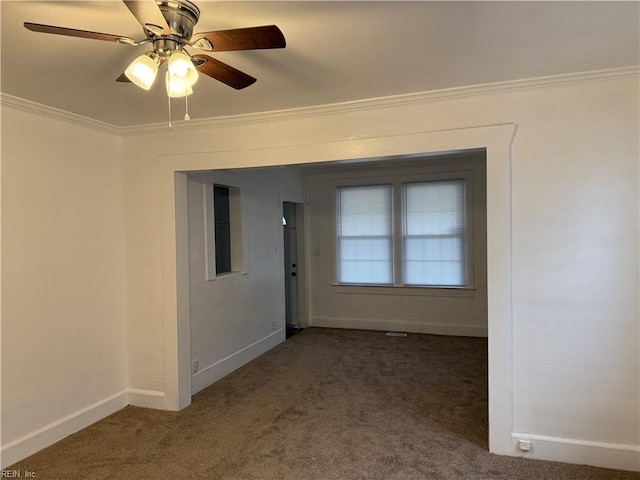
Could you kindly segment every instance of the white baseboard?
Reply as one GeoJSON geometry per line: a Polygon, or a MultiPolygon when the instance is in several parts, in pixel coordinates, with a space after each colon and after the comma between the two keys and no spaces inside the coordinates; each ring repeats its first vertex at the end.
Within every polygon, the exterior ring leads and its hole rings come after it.
{"type": "Polygon", "coordinates": [[[536,459],[553,461],[632,471],[640,471],[640,445],[620,444],[569,439],[535,434],[512,433],[513,455],[536,459]],[[531,450],[527,452],[521,451],[518,445],[519,440],[527,440],[531,442],[531,450]]]}
{"type": "Polygon", "coordinates": [[[18,439],[2,446],[0,464],[3,469],[47,447],[127,406],[128,402],[128,391],[125,390],[86,407],[18,439]]]}
{"type": "Polygon", "coordinates": [[[309,326],[316,327],[371,330],[388,331],[457,336],[488,337],[488,327],[484,327],[469,325],[454,325],[434,324],[411,321],[399,320],[384,320],[349,318],[323,317],[312,317],[309,326]]]}
{"type": "Polygon", "coordinates": [[[139,389],[133,388],[128,388],[129,403],[130,405],[144,408],[165,409],[165,393],[161,391],[139,389]]]}
{"type": "Polygon", "coordinates": [[[192,394],[194,394],[219,380],[252,360],[265,353],[272,348],[281,343],[285,340],[285,335],[283,330],[278,330],[264,338],[208,366],[192,376],[191,387],[192,394]]]}

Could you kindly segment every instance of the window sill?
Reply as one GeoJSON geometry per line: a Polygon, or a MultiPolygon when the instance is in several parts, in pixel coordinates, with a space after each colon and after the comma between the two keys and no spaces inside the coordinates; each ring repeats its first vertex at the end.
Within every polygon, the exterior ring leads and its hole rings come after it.
{"type": "Polygon", "coordinates": [[[410,296],[427,296],[450,297],[460,297],[473,298],[475,294],[475,287],[437,287],[415,286],[369,285],[355,285],[337,284],[333,283],[331,287],[332,293],[344,294],[387,295],[410,296]]]}
{"type": "Polygon", "coordinates": [[[228,272],[217,274],[215,277],[206,279],[207,282],[219,281],[225,279],[227,279],[236,278],[240,276],[247,275],[249,271],[231,271],[233,272],[228,272]]]}

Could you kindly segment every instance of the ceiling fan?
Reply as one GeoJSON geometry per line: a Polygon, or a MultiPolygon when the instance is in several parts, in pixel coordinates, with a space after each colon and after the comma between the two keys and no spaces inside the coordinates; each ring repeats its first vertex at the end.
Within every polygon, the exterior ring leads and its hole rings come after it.
{"type": "Polygon", "coordinates": [[[200,16],[200,9],[190,0],[140,0],[136,1],[122,0],[123,2],[143,28],[145,38],[139,41],[125,36],[26,22],[23,25],[30,31],[114,42],[132,46],[151,44],[152,49],[134,60],[122,75],[115,80],[119,82],[131,82],[146,90],[150,89],[158,73],[158,67],[166,61],[167,65],[166,84],[168,97],[182,97],[193,93],[192,87],[198,78],[198,71],[236,89],[246,88],[256,82],[255,78],[206,54],[191,54],[184,47],[190,47],[208,52],[284,48],[286,44],[285,38],[279,28],[274,25],[195,33],[192,32],[200,16]]]}

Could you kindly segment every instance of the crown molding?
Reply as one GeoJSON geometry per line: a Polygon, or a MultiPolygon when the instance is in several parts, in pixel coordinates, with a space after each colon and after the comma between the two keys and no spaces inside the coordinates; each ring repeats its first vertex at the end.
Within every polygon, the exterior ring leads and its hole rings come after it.
{"type": "MultiPolygon", "coordinates": [[[[397,95],[314,106],[255,113],[173,122],[173,128],[177,130],[261,123],[313,117],[317,117],[399,106],[416,105],[441,101],[540,89],[560,87],[581,84],[640,78],[640,65],[632,66],[498,82],[397,95]]],[[[0,93],[0,105],[61,120],[116,135],[126,136],[166,131],[166,123],[158,123],[121,127],[13,96],[5,93],[0,93]]]]}
{"type": "MultiPolygon", "coordinates": [[[[228,116],[173,122],[173,129],[190,129],[270,122],[300,118],[316,117],[398,106],[413,105],[478,96],[501,94],[513,92],[617,80],[636,78],[640,77],[640,66],[634,66],[531,78],[428,91],[322,105],[274,111],[228,116]]],[[[125,136],[166,130],[166,122],[128,127],[122,131],[125,136]]]]}
{"type": "Polygon", "coordinates": [[[60,109],[35,102],[1,92],[0,93],[0,104],[1,106],[39,115],[45,117],[64,121],[73,124],[116,135],[120,134],[123,129],[117,126],[73,113],[60,109]]]}

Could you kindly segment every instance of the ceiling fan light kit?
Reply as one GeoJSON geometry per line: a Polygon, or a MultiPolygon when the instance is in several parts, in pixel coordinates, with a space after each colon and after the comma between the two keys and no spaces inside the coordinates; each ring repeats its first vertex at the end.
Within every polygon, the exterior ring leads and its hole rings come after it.
{"type": "Polygon", "coordinates": [[[187,96],[192,94],[194,89],[189,85],[178,85],[173,82],[170,77],[168,71],[165,76],[165,84],[167,92],[168,97],[173,98],[179,98],[187,96]]]}
{"type": "Polygon", "coordinates": [[[272,25],[216,31],[193,33],[193,29],[200,18],[200,9],[190,0],[121,0],[144,29],[145,38],[139,41],[124,36],[25,22],[24,27],[31,31],[114,42],[123,45],[136,46],[151,44],[152,50],[140,55],[128,66],[123,75],[117,78],[117,82],[130,82],[145,90],[149,90],[157,77],[159,66],[166,62],[167,68],[165,83],[168,98],[186,97],[193,93],[193,87],[202,73],[238,90],[247,87],[256,82],[255,78],[208,55],[202,54],[191,54],[185,47],[203,50],[209,52],[285,48],[286,42],[282,33],[276,25],[272,25]]]}
{"type": "Polygon", "coordinates": [[[167,65],[167,69],[171,82],[178,87],[182,87],[193,86],[198,79],[198,73],[194,65],[186,54],[177,50],[169,58],[167,65]]]}
{"type": "Polygon", "coordinates": [[[152,52],[150,52],[136,58],[127,68],[124,73],[129,80],[139,87],[145,90],[149,90],[153,84],[157,75],[159,64],[158,56],[152,52]]]}

